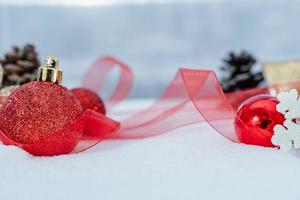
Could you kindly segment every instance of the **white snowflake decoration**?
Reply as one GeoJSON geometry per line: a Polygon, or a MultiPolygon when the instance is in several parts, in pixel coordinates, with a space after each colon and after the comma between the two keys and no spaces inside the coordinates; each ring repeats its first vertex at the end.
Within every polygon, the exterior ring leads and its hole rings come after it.
{"type": "Polygon", "coordinates": [[[300,147],[300,124],[297,124],[297,120],[300,119],[300,103],[299,96],[297,90],[294,89],[288,92],[282,92],[277,95],[277,97],[280,103],[276,106],[277,111],[281,113],[285,116],[285,121],[283,125],[276,125],[274,128],[274,135],[273,135],[271,140],[273,144],[279,147],[280,149],[284,151],[288,151],[294,148],[295,149],[299,149],[300,147]],[[293,121],[295,118],[296,122],[293,121]]]}

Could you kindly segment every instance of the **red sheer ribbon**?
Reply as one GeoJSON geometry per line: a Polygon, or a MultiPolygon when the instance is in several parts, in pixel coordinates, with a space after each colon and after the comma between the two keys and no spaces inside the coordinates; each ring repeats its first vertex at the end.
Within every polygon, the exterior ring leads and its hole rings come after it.
{"type": "Polygon", "coordinates": [[[116,68],[120,71],[120,76],[116,87],[107,101],[105,105],[107,110],[111,110],[115,105],[127,97],[129,93],[132,86],[133,78],[132,73],[130,69],[127,65],[116,59],[108,56],[101,59],[99,59],[93,64],[84,77],[82,83],[83,87],[88,88],[97,93],[98,93],[104,84],[106,78],[111,71],[116,68]]]}
{"type": "Polygon", "coordinates": [[[217,79],[214,73],[210,71],[205,71],[186,69],[180,69],[175,78],[163,95],[149,108],[121,122],[122,126],[121,129],[110,136],[112,138],[142,138],[161,134],[170,130],[194,123],[207,122],[220,133],[230,140],[237,142],[238,140],[235,134],[233,123],[235,116],[235,111],[229,103],[224,95],[217,79]]]}
{"type": "MultiPolygon", "coordinates": [[[[203,70],[180,69],[175,78],[171,83],[163,95],[155,101],[153,105],[146,109],[122,121],[120,129],[108,135],[107,138],[116,139],[126,139],[143,138],[158,135],[166,132],[170,130],[194,123],[207,122],[219,133],[230,140],[236,142],[240,142],[235,132],[235,120],[241,123],[239,119],[236,119],[236,110],[241,103],[248,98],[260,94],[269,94],[269,89],[267,87],[232,93],[224,95],[219,82],[214,72],[203,70]]],[[[97,64],[93,66],[90,70],[93,74],[93,78],[89,77],[85,77],[83,86],[98,92],[101,88],[103,80],[98,80],[98,84],[95,84],[98,74],[104,73],[101,59],[97,64]]],[[[128,67],[115,59],[110,58],[110,65],[105,65],[105,71],[111,71],[113,67],[118,66],[119,68],[128,67]]],[[[131,82],[124,81],[119,85],[127,89],[131,87],[131,82]]],[[[110,101],[105,104],[111,105],[110,101]]],[[[241,126],[247,127],[242,124],[241,126]]],[[[102,59],[106,60],[107,58],[102,59]]]]}

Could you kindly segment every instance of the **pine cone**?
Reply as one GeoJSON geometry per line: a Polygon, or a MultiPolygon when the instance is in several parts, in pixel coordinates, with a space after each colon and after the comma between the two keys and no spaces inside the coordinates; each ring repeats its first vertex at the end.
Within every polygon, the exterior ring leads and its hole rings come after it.
{"type": "Polygon", "coordinates": [[[242,51],[239,55],[232,52],[229,54],[228,58],[223,60],[225,66],[221,67],[221,70],[226,73],[227,73],[227,76],[224,75],[221,82],[222,86],[224,92],[232,92],[238,90],[242,90],[255,87],[261,83],[264,79],[264,78],[261,72],[257,73],[252,73],[252,68],[256,62],[256,59],[250,54],[246,52],[242,51]]]}
{"type": "Polygon", "coordinates": [[[28,82],[32,81],[35,79],[37,70],[40,65],[40,61],[39,60],[38,55],[35,51],[35,47],[30,44],[26,44],[23,49],[21,49],[17,47],[13,47],[11,52],[5,54],[4,58],[0,60],[0,64],[2,65],[3,69],[3,78],[1,86],[1,88],[8,86],[15,85],[21,85],[28,82]]]}

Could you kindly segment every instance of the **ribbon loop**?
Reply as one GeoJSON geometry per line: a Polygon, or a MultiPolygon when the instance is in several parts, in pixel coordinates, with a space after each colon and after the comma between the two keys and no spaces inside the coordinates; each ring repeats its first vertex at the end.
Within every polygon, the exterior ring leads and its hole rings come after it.
{"type": "Polygon", "coordinates": [[[82,86],[91,90],[97,93],[102,89],[107,76],[112,70],[116,68],[120,70],[120,75],[115,89],[112,93],[108,100],[105,102],[107,110],[109,111],[128,96],[132,86],[133,78],[132,71],[127,65],[120,61],[110,56],[106,56],[97,60],[96,61],[87,72],[82,81],[82,86]]]}

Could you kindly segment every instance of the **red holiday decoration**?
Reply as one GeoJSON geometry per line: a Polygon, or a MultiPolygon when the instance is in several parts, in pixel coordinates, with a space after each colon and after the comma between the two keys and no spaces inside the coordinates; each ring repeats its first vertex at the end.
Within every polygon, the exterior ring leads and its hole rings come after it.
{"type": "MultiPolygon", "coordinates": [[[[81,106],[84,112],[88,109],[93,110],[101,114],[105,115],[106,112],[104,104],[101,98],[94,92],[88,89],[84,88],[76,88],[71,90],[72,94],[79,100],[81,106]]],[[[86,136],[93,136],[98,134],[99,133],[99,128],[93,124],[96,124],[94,123],[85,123],[84,126],[83,134],[86,136]]],[[[99,115],[98,114],[98,118],[104,119],[106,118],[99,115]]],[[[101,129],[100,130],[102,131],[104,130],[102,126],[100,125],[101,129]]],[[[102,125],[105,124],[107,123],[102,123],[102,125]]],[[[91,122],[91,120],[88,121],[91,122]]]]}
{"type": "Polygon", "coordinates": [[[84,88],[75,88],[71,90],[72,94],[78,99],[83,110],[90,109],[98,112],[102,114],[105,114],[106,112],[104,104],[102,99],[94,92],[88,89],[84,88]]]}
{"type": "Polygon", "coordinates": [[[117,130],[121,125],[117,122],[112,120],[93,110],[87,109],[83,112],[80,103],[74,95],[68,90],[59,84],[62,77],[62,72],[58,68],[58,60],[54,57],[47,57],[44,67],[39,68],[38,73],[38,81],[32,82],[21,86],[12,93],[5,102],[0,112],[0,138],[3,143],[7,145],[14,145],[24,149],[33,155],[44,156],[48,156],[64,154],[72,152],[79,152],[91,147],[99,142],[103,139],[110,133],[117,130]],[[89,131],[87,135],[82,135],[85,125],[90,127],[89,131]]]}
{"type": "Polygon", "coordinates": [[[8,98],[0,112],[0,129],[8,138],[17,143],[24,144],[35,144],[30,148],[26,148],[29,152],[35,155],[56,155],[70,152],[78,142],[82,133],[82,128],[78,127],[69,131],[61,131],[72,126],[75,121],[81,114],[82,110],[80,105],[76,98],[65,88],[57,84],[43,81],[36,81],[24,85],[14,91],[8,98]]]}
{"type": "MultiPolygon", "coordinates": [[[[168,88],[162,96],[151,106],[123,120],[121,128],[119,123],[94,110],[86,109],[82,113],[80,104],[73,94],[65,89],[57,89],[59,95],[67,95],[68,103],[60,106],[65,107],[55,111],[61,118],[55,119],[53,112],[47,113],[41,111],[52,108],[49,102],[53,102],[55,98],[42,99],[44,110],[30,104],[41,97],[37,97],[35,91],[26,90],[17,95],[26,85],[22,86],[11,95],[1,111],[1,117],[5,119],[0,124],[0,140],[5,144],[18,146],[35,155],[58,155],[64,153],[80,152],[90,148],[106,138],[128,139],[133,138],[143,138],[161,134],[173,129],[196,123],[206,122],[219,133],[231,141],[266,146],[273,146],[269,141],[273,133],[271,128],[276,124],[282,124],[284,119],[282,115],[276,112],[275,108],[278,102],[274,97],[257,97],[244,103],[237,114],[237,107],[248,98],[262,94],[269,94],[270,88],[266,87],[225,94],[223,92],[219,82],[214,72],[205,70],[180,69],[168,88]],[[49,115],[56,125],[48,128],[42,125],[38,128],[41,122],[37,120],[40,114],[49,115]],[[22,118],[20,125],[14,120],[4,117],[22,118]],[[36,115],[28,112],[36,111],[41,113],[36,115]],[[73,112],[72,112],[68,105],[73,105],[73,112]],[[60,111],[64,109],[69,109],[66,113],[60,111]],[[17,127],[19,131],[14,131],[12,127],[17,127]],[[81,134],[84,126],[86,134],[81,134]],[[21,133],[23,127],[27,134],[21,133]],[[79,105],[78,113],[74,110],[79,105]],[[24,99],[30,103],[23,104],[24,99]],[[25,98],[28,94],[32,98],[25,98]],[[35,130],[42,129],[42,133],[35,130]],[[32,136],[29,130],[34,131],[32,136]],[[73,98],[72,102],[69,98],[73,98]],[[13,99],[14,103],[9,99],[13,99]]],[[[82,87],[96,92],[100,91],[109,72],[116,68],[121,72],[116,89],[112,92],[112,96],[105,103],[108,112],[129,94],[132,83],[132,73],[127,65],[111,57],[106,57],[95,62],[84,78],[82,87]]],[[[41,80],[46,79],[58,78],[61,76],[53,76],[41,76],[41,80]]],[[[54,83],[43,83],[56,87],[62,87],[54,83]]],[[[52,123],[46,117],[42,117],[47,124],[52,123]]],[[[27,85],[40,85],[40,83],[31,83],[27,85]]],[[[289,88],[294,87],[291,83],[289,88]]],[[[273,89],[278,88],[274,85],[273,89]]]]}
{"type": "Polygon", "coordinates": [[[251,144],[269,147],[274,147],[271,141],[271,137],[272,137],[274,133],[273,129],[275,125],[279,124],[283,124],[285,119],[283,115],[276,110],[276,106],[279,102],[275,97],[264,95],[260,95],[251,98],[244,102],[240,107],[237,114],[236,123],[236,131],[241,143],[251,144]]]}

